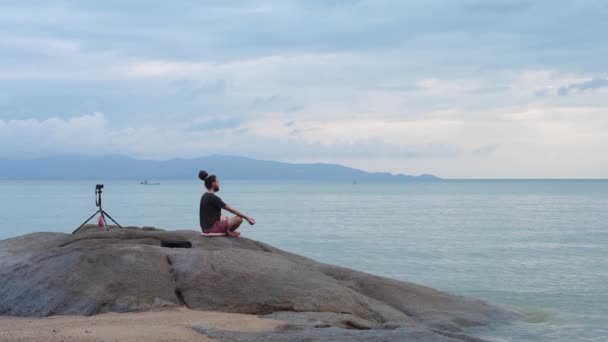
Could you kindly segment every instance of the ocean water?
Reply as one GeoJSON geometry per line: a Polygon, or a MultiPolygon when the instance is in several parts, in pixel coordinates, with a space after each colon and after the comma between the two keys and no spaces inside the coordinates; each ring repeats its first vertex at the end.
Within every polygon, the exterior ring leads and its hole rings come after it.
{"type": "MultiPolygon", "coordinates": [[[[476,335],[495,341],[608,341],[608,181],[594,180],[481,180],[477,181],[455,180],[430,182],[321,182],[266,181],[260,182],[222,180],[219,195],[224,201],[256,219],[256,226],[243,225],[241,230],[245,236],[321,261],[424,285],[452,293],[478,298],[521,312],[524,318],[522,322],[475,331],[476,335]]],[[[38,231],[71,232],[95,211],[94,185],[100,181],[0,181],[0,239],[38,231]]],[[[170,180],[147,186],[139,185],[137,181],[107,181],[102,195],[104,209],[122,225],[153,226],[169,229],[198,229],[198,205],[203,188],[199,181],[170,180]]]]}

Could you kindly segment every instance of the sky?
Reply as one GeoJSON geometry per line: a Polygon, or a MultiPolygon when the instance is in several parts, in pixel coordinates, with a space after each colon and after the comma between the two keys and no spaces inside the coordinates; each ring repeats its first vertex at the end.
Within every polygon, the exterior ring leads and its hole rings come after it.
{"type": "Polygon", "coordinates": [[[411,174],[432,174],[445,178],[608,178],[608,5],[606,0],[555,1],[482,0],[254,1],[140,1],[118,0],[92,1],[0,1],[0,159],[26,159],[56,155],[123,155],[135,158],[162,160],[220,154],[290,162],[321,162],[336,163],[366,170],[411,174]]]}

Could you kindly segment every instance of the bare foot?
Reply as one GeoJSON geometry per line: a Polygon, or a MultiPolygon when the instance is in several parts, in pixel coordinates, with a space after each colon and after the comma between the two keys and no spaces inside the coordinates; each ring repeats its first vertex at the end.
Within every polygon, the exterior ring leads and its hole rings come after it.
{"type": "Polygon", "coordinates": [[[228,235],[232,237],[238,237],[240,236],[240,232],[228,231],[228,235]]]}

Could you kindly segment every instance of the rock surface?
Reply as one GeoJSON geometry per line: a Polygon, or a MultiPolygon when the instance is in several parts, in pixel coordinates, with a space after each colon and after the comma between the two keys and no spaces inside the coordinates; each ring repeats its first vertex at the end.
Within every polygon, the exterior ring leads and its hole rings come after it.
{"type": "Polygon", "coordinates": [[[514,319],[515,314],[479,301],[452,295],[425,287],[317,262],[246,238],[203,237],[194,231],[168,231],[152,228],[112,228],[109,233],[94,226],[87,226],[74,235],[59,233],[35,233],[0,241],[0,315],[24,316],[75,315],[90,315],[107,312],[141,311],[166,307],[185,306],[191,309],[267,315],[280,319],[314,322],[316,328],[363,330],[409,328],[412,334],[438,333],[442,336],[460,336],[464,328],[514,319]],[[160,248],[160,239],[191,241],[192,248],[160,248]]]}

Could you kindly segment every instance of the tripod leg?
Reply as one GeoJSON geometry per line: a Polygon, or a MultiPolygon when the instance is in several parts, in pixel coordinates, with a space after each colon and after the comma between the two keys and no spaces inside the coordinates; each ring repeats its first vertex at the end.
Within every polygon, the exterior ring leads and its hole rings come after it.
{"type": "Polygon", "coordinates": [[[97,214],[101,212],[101,210],[96,211],[94,214],[93,214],[83,223],[75,230],[74,230],[72,234],[76,233],[76,232],[81,228],[97,214]]]}
{"type": "Polygon", "coordinates": [[[118,227],[123,228],[123,227],[114,220],[108,213],[103,210],[102,209],[102,213],[109,218],[110,218],[111,221],[115,223],[118,227]]]}

